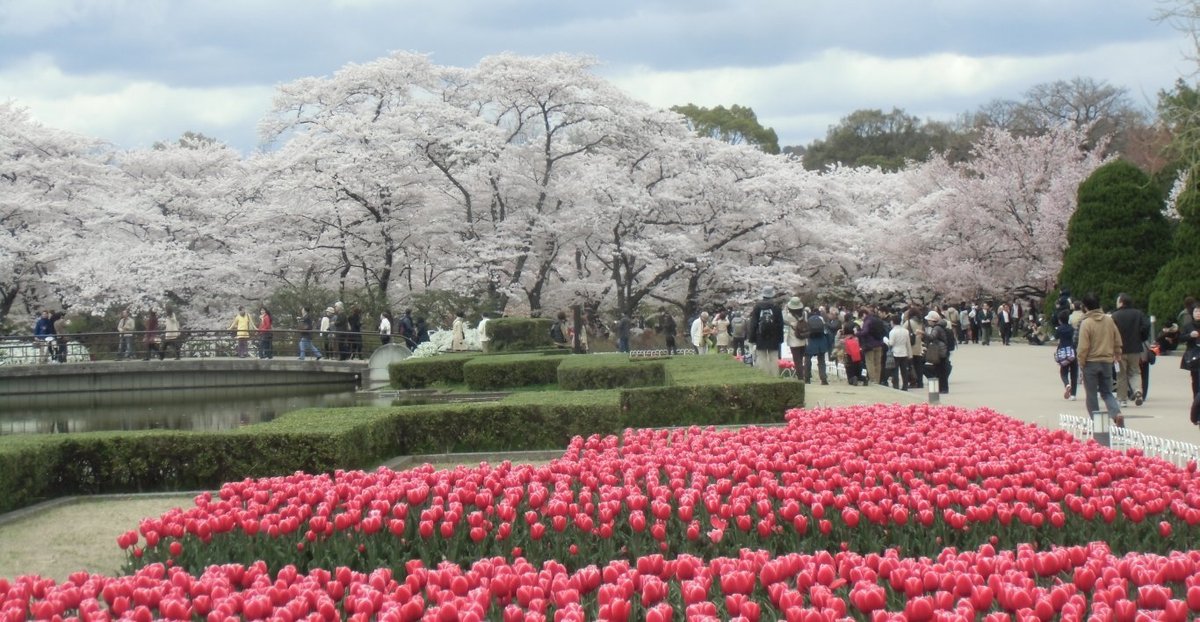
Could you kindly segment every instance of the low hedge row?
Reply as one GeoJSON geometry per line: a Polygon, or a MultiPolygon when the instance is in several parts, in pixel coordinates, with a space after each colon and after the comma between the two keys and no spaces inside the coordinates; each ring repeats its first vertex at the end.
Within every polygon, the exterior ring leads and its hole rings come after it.
{"type": "MultiPolygon", "coordinates": [[[[565,355],[548,355],[533,353],[474,357],[462,367],[462,378],[471,390],[490,390],[537,385],[552,384],[556,382],[558,375],[557,369],[566,357],[565,355]]],[[[394,366],[403,366],[402,362],[394,366]]]]}
{"type": "Polygon", "coordinates": [[[463,366],[476,357],[477,353],[455,353],[423,358],[411,358],[389,366],[389,379],[392,387],[400,389],[419,389],[440,381],[459,383],[463,382],[463,366]]]}
{"type": "Polygon", "coordinates": [[[663,360],[632,360],[622,355],[598,355],[567,357],[557,369],[557,379],[560,389],[571,391],[618,388],[623,387],[629,388],[659,386],[666,384],[665,364],[663,360]]]}
{"type": "MultiPolygon", "coordinates": [[[[532,450],[562,448],[576,435],[615,434],[628,427],[742,424],[782,421],[786,408],[803,405],[803,383],[767,377],[723,357],[686,357],[660,362],[670,386],[582,391],[550,391],[515,393],[498,402],[369,408],[313,409],[289,413],[269,422],[221,432],[151,431],[0,437],[0,513],[56,496],[118,492],[209,489],[227,481],[305,471],[311,473],[369,467],[396,456],[456,452],[532,450]]],[[[571,359],[571,369],[587,368],[594,363],[580,364],[571,359]]],[[[527,360],[558,358],[534,355],[527,360]]]]}

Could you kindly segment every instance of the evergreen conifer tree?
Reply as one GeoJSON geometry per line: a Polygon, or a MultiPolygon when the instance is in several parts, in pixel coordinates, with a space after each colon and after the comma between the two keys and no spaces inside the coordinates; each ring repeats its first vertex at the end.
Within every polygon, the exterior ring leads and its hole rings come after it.
{"type": "Polygon", "coordinates": [[[1145,309],[1149,301],[1154,279],[1170,255],[1170,226],[1163,212],[1162,196],[1147,174],[1129,162],[1116,160],[1099,168],[1079,186],[1077,207],[1068,224],[1067,245],[1059,278],[1060,286],[1069,288],[1076,299],[1094,291],[1105,309],[1114,308],[1116,296],[1122,292],[1129,293],[1136,307],[1145,309]]]}

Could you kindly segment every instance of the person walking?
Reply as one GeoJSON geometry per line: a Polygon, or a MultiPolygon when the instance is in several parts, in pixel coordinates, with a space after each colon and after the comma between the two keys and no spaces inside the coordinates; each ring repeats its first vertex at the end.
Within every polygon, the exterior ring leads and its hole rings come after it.
{"type": "Polygon", "coordinates": [[[982,308],[978,315],[980,330],[980,343],[985,346],[990,346],[991,339],[995,320],[995,314],[991,307],[990,303],[984,302],[982,308]]]}
{"type": "Polygon", "coordinates": [[[488,324],[490,320],[490,313],[486,311],[481,312],[481,319],[477,327],[477,335],[478,335],[482,352],[486,353],[490,352],[490,344],[491,338],[488,332],[488,324]]]}
{"type": "Polygon", "coordinates": [[[1117,395],[1122,407],[1127,406],[1131,394],[1135,405],[1140,406],[1144,403],[1143,378],[1141,367],[1145,344],[1150,339],[1150,320],[1141,310],[1132,307],[1132,298],[1126,293],[1120,293],[1117,298],[1117,309],[1110,315],[1121,336],[1121,357],[1117,366],[1117,395]]]}
{"type": "Polygon", "coordinates": [[[411,309],[406,309],[398,322],[399,326],[400,334],[405,341],[405,345],[411,350],[415,350],[419,342],[417,333],[416,324],[413,318],[411,309]]]}
{"type": "Polygon", "coordinates": [[[996,316],[1002,343],[1005,346],[1009,346],[1013,332],[1015,319],[1008,303],[1002,303],[996,316]]]}
{"type": "Polygon", "coordinates": [[[1058,312],[1055,336],[1058,340],[1055,355],[1055,359],[1058,364],[1060,377],[1064,387],[1063,399],[1076,400],[1079,378],[1079,368],[1075,346],[1076,342],[1075,330],[1069,321],[1070,309],[1064,309],[1058,312]]]}
{"type": "Polygon", "coordinates": [[[630,336],[632,325],[628,312],[623,312],[618,320],[616,324],[617,344],[618,352],[624,353],[628,353],[630,349],[630,336]]]}
{"type": "Polygon", "coordinates": [[[676,337],[678,328],[676,321],[672,315],[667,311],[666,307],[662,307],[659,324],[659,330],[663,333],[665,340],[665,346],[669,355],[674,355],[677,351],[676,337]]]}
{"type": "Polygon", "coordinates": [[[351,355],[351,342],[349,318],[343,303],[340,301],[334,302],[334,314],[331,321],[333,328],[334,340],[339,360],[348,360],[351,355]]]}
{"type": "Polygon", "coordinates": [[[732,351],[735,356],[746,356],[746,351],[747,329],[748,323],[742,312],[738,310],[734,310],[731,314],[729,327],[732,351]]]}
{"type": "Polygon", "coordinates": [[[307,308],[302,306],[298,322],[299,331],[298,348],[298,359],[302,361],[306,359],[306,354],[311,353],[318,362],[322,357],[321,351],[315,347],[312,341],[314,326],[313,320],[307,308]]]}
{"type": "MultiPolygon", "coordinates": [[[[249,354],[248,350],[251,333],[257,329],[251,317],[247,314],[244,306],[239,306],[237,314],[227,329],[232,331],[236,340],[236,353],[239,358],[248,358],[249,354]]],[[[146,328],[148,332],[151,328],[147,325],[146,328]]]]}
{"type": "Polygon", "coordinates": [[[748,335],[755,347],[753,365],[764,372],[777,377],[780,373],[778,364],[781,345],[783,341],[783,317],[781,309],[774,303],[775,291],[772,286],[765,286],[761,293],[761,300],[753,307],[749,320],[748,335]]]}
{"type": "Polygon", "coordinates": [[[1192,306],[1192,316],[1187,324],[1193,329],[1183,334],[1185,341],[1184,355],[1181,359],[1180,368],[1189,370],[1193,398],[1190,411],[1190,422],[1195,425],[1200,426],[1200,365],[1194,365],[1190,367],[1185,366],[1188,351],[1200,347],[1200,306],[1192,306]]]}
{"type": "Polygon", "coordinates": [[[862,327],[856,332],[863,352],[863,357],[867,372],[869,384],[884,384],[883,375],[883,355],[886,348],[884,340],[888,333],[888,329],[882,320],[877,316],[874,308],[866,306],[862,318],[862,327]]]}
{"type": "Polygon", "coordinates": [[[265,305],[260,307],[260,321],[258,326],[259,336],[259,345],[258,358],[263,359],[273,359],[273,317],[265,305]]]}
{"type": "Polygon", "coordinates": [[[816,364],[819,378],[822,385],[828,385],[828,376],[826,355],[832,350],[832,339],[828,332],[828,327],[825,320],[823,307],[819,307],[810,311],[807,319],[808,337],[803,364],[802,374],[806,383],[811,383],[813,375],[813,356],[818,360],[816,364]]]}
{"type": "Polygon", "coordinates": [[[135,353],[133,332],[136,330],[136,324],[128,309],[123,309],[117,324],[117,329],[119,342],[117,355],[118,359],[129,359],[133,357],[135,353]]]}
{"type": "Polygon", "coordinates": [[[332,352],[336,351],[333,333],[333,325],[334,307],[327,307],[320,321],[319,328],[319,333],[322,338],[323,347],[325,352],[332,352]]]}
{"type": "Polygon", "coordinates": [[[174,348],[174,360],[180,360],[181,356],[181,348],[183,337],[181,329],[181,324],[177,317],[174,308],[168,305],[164,309],[164,314],[162,318],[163,328],[163,336],[162,357],[165,357],[166,353],[169,348],[174,348]]]}
{"type": "Polygon", "coordinates": [[[690,338],[693,349],[696,354],[706,354],[708,350],[707,345],[707,340],[708,328],[707,323],[710,315],[706,311],[701,313],[698,317],[694,319],[690,327],[690,338]]]}
{"type": "Polygon", "coordinates": [[[160,361],[164,358],[164,354],[161,348],[161,328],[159,324],[159,319],[155,310],[150,310],[144,323],[144,341],[147,350],[143,361],[148,361],[157,354],[160,361]]]}
{"type": "Polygon", "coordinates": [[[726,353],[730,352],[732,339],[731,333],[730,322],[727,311],[721,311],[716,314],[713,321],[713,328],[715,339],[715,346],[718,353],[726,353]]]}
{"type": "Polygon", "coordinates": [[[892,319],[893,326],[885,340],[890,349],[892,358],[895,362],[895,368],[891,375],[892,387],[907,391],[914,388],[911,383],[912,374],[911,365],[912,360],[911,355],[912,349],[911,334],[899,315],[895,315],[892,319]],[[899,376],[899,383],[896,377],[897,372],[899,376]]]}
{"type": "Polygon", "coordinates": [[[363,320],[361,307],[356,304],[351,307],[347,320],[348,330],[349,354],[348,358],[361,360],[363,351],[362,324],[363,320]]]}
{"type": "Polygon", "coordinates": [[[946,329],[942,324],[942,318],[936,310],[930,310],[925,316],[926,325],[924,329],[923,345],[924,359],[923,377],[938,380],[938,394],[949,394],[948,376],[949,372],[949,337],[946,329]]]}
{"type": "Polygon", "coordinates": [[[784,321],[787,328],[786,344],[790,350],[796,377],[803,382],[803,368],[809,336],[807,317],[803,304],[799,297],[793,296],[786,305],[786,311],[783,315],[784,321]]]}
{"type": "Polygon", "coordinates": [[[465,340],[465,329],[466,327],[465,312],[461,310],[457,312],[452,324],[452,340],[451,349],[454,351],[461,351],[466,349],[465,340]]]}
{"type": "Polygon", "coordinates": [[[391,315],[390,311],[385,310],[381,312],[378,326],[378,330],[380,337],[380,341],[381,345],[386,345],[390,343],[392,339],[392,330],[391,315]]]}
{"type": "Polygon", "coordinates": [[[1104,401],[1108,415],[1117,427],[1124,427],[1124,421],[1118,400],[1112,393],[1113,380],[1112,375],[1113,364],[1120,359],[1122,352],[1121,336],[1112,318],[1104,314],[1094,292],[1083,296],[1082,304],[1085,315],[1080,325],[1077,352],[1077,357],[1084,379],[1085,401],[1089,417],[1099,409],[1097,394],[1104,401]]]}

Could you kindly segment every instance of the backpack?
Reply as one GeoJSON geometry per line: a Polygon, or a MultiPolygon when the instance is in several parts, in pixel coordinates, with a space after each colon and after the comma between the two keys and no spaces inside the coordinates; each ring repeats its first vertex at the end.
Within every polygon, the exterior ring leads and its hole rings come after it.
{"type": "Polygon", "coordinates": [[[765,307],[759,311],[758,319],[756,327],[755,343],[771,342],[773,340],[779,341],[778,337],[779,333],[775,319],[774,309],[770,307],[765,307]]]}
{"type": "Polygon", "coordinates": [[[939,327],[935,327],[926,332],[924,340],[925,352],[925,363],[931,365],[936,365],[941,363],[945,358],[947,351],[947,344],[941,336],[946,332],[939,327]]]}
{"type": "Polygon", "coordinates": [[[956,349],[957,342],[953,329],[944,329],[944,333],[946,337],[946,349],[947,353],[952,352],[956,349]]]}
{"type": "Polygon", "coordinates": [[[824,336],[825,330],[825,323],[823,318],[818,314],[811,314],[808,319],[809,335],[811,337],[820,337],[824,336]]]}
{"type": "Polygon", "coordinates": [[[563,330],[562,323],[556,320],[552,325],[549,331],[551,339],[556,343],[566,343],[567,339],[563,330]]]}
{"type": "Polygon", "coordinates": [[[853,336],[850,336],[845,339],[843,346],[847,356],[851,362],[858,363],[862,361],[862,354],[860,345],[857,338],[853,336]]]}

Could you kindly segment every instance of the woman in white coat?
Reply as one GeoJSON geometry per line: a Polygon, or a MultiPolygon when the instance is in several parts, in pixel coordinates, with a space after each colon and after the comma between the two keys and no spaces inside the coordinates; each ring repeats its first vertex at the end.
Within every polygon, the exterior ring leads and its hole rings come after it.
{"type": "Polygon", "coordinates": [[[708,312],[702,312],[691,324],[690,332],[691,342],[697,354],[703,354],[707,353],[707,338],[708,328],[707,324],[709,317],[708,312]]]}
{"type": "Polygon", "coordinates": [[[803,382],[803,365],[806,358],[806,352],[809,334],[807,315],[802,302],[799,297],[792,297],[786,305],[786,311],[783,315],[784,321],[788,328],[786,339],[786,344],[790,349],[798,378],[803,382]]]}
{"type": "Polygon", "coordinates": [[[911,334],[906,325],[908,323],[901,321],[899,314],[892,318],[893,327],[884,340],[885,344],[890,348],[890,352],[895,362],[895,366],[890,372],[892,387],[904,390],[909,390],[914,387],[910,386],[912,355],[912,342],[911,334]],[[899,380],[895,377],[899,373],[899,380]]]}

